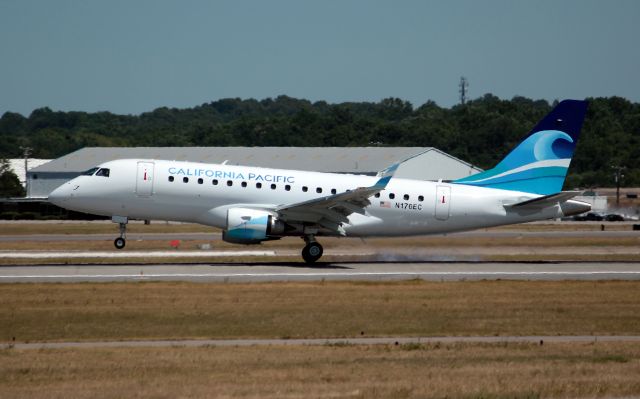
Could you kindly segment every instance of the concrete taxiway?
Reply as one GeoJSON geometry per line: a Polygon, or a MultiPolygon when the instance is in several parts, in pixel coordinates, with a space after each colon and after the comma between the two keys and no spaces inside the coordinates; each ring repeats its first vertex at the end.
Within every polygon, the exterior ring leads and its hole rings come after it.
{"type": "Polygon", "coordinates": [[[251,264],[200,263],[173,265],[73,265],[47,266],[10,266],[0,267],[0,282],[104,282],[127,281],[181,281],[204,282],[276,282],[299,281],[395,281],[417,279],[432,281],[498,280],[640,280],[640,262],[404,262],[347,262],[319,264],[309,267],[302,263],[267,262],[251,264]]]}

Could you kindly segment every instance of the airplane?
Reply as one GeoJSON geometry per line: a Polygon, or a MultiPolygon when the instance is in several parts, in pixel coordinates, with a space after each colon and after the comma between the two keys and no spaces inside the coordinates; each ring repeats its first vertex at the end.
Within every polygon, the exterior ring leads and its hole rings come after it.
{"type": "Polygon", "coordinates": [[[452,181],[427,181],[396,178],[394,174],[401,162],[392,165],[375,176],[316,172],[150,159],[122,159],[102,163],[54,190],[49,196],[49,201],[66,209],[111,217],[120,226],[120,236],[113,241],[116,248],[125,248],[126,227],[129,220],[167,220],[197,223],[222,229],[222,240],[239,244],[255,244],[288,236],[300,236],[306,241],[301,256],[308,265],[318,261],[323,254],[323,248],[316,238],[320,236],[354,237],[419,235],[448,233],[569,216],[589,211],[590,204],[572,199],[579,191],[561,191],[587,110],[587,101],[567,100],[561,102],[529,132],[517,146],[492,169],[452,181]]]}

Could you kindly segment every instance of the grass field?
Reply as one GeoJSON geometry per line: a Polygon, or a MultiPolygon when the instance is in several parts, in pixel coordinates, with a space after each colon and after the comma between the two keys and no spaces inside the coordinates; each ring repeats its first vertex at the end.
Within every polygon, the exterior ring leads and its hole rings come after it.
{"type": "MultiPolygon", "coordinates": [[[[342,238],[322,237],[321,241],[326,251],[322,262],[365,261],[425,261],[443,259],[499,261],[612,261],[640,261],[640,236],[631,235],[622,237],[533,237],[518,235],[506,237],[494,236],[469,236],[451,235],[447,236],[425,236],[394,238],[342,238]]],[[[294,236],[250,246],[237,245],[224,242],[212,232],[210,240],[181,240],[177,249],[170,245],[172,237],[169,233],[164,240],[128,240],[126,249],[119,253],[125,254],[129,251],[164,250],[181,251],[197,250],[202,244],[209,244],[213,250],[276,250],[277,257],[196,258],[197,261],[245,263],[250,262],[300,261],[299,253],[303,245],[302,240],[294,236]]],[[[24,240],[12,241],[0,241],[0,251],[37,251],[45,249],[51,251],[114,251],[112,240],[67,241],[52,239],[48,241],[29,240],[29,235],[24,235],[24,240]]],[[[2,257],[0,252],[0,265],[26,264],[107,263],[182,263],[195,261],[186,257],[180,259],[172,257],[164,258],[153,257],[142,259],[88,257],[80,259],[66,257],[39,259],[18,259],[2,257]]],[[[178,225],[186,229],[189,225],[178,225]]],[[[137,226],[141,228],[150,226],[137,226]]]]}
{"type": "MultiPolygon", "coordinates": [[[[530,237],[519,236],[513,237],[469,237],[452,235],[448,236],[423,236],[395,238],[368,238],[363,240],[358,238],[344,238],[324,237],[320,238],[324,247],[333,249],[346,248],[357,248],[362,250],[380,248],[419,248],[452,247],[547,247],[555,248],[562,247],[588,247],[611,246],[627,247],[640,245],[640,233],[638,236],[620,237],[530,237]]],[[[69,241],[61,241],[53,239],[49,241],[30,241],[26,235],[24,240],[0,242],[0,250],[40,250],[44,249],[56,251],[63,250],[114,250],[113,240],[69,241]]],[[[280,240],[268,241],[258,245],[240,245],[227,243],[212,235],[212,240],[181,240],[180,249],[196,250],[199,244],[209,243],[216,249],[298,249],[303,245],[303,241],[297,237],[287,237],[280,240]]],[[[165,240],[128,240],[126,250],[166,250],[171,248],[169,243],[172,239],[169,234],[165,240]]]]}
{"type": "MultiPolygon", "coordinates": [[[[424,261],[445,259],[452,260],[515,261],[608,261],[640,261],[640,235],[633,234],[629,223],[606,223],[606,230],[630,230],[630,235],[621,237],[602,236],[580,237],[534,237],[523,235],[497,236],[489,233],[510,230],[526,232],[551,231],[587,231],[600,229],[600,223],[533,223],[483,230],[490,234],[486,236],[442,235],[393,238],[342,238],[322,237],[321,241],[326,251],[322,262],[367,261],[424,261]]],[[[299,253],[303,244],[299,237],[289,237],[256,245],[246,246],[226,243],[220,239],[220,232],[213,228],[192,224],[159,222],[146,225],[140,222],[130,223],[129,233],[165,233],[165,239],[158,240],[142,239],[129,239],[123,253],[130,251],[172,250],[177,251],[196,250],[203,244],[208,244],[215,250],[272,250],[277,252],[277,257],[196,258],[196,261],[231,262],[240,263],[248,262],[300,261],[299,253]],[[171,242],[174,238],[171,233],[210,233],[210,239],[191,239],[181,240],[178,249],[172,247],[171,242]]],[[[108,221],[94,222],[42,222],[38,223],[0,222],[0,235],[24,236],[24,240],[0,241],[0,251],[36,251],[45,249],[51,251],[114,251],[112,239],[96,239],[85,241],[65,241],[64,236],[68,234],[108,234],[117,237],[116,226],[108,221]],[[51,235],[51,240],[43,241],[30,239],[31,234],[51,235]]],[[[43,259],[18,259],[2,257],[0,252],[0,265],[27,264],[58,264],[77,263],[81,264],[138,263],[191,263],[195,258],[156,258],[140,259],[87,257],[82,259],[64,257],[43,259]]]]}
{"type": "Polygon", "coordinates": [[[286,347],[176,348],[152,349],[148,348],[51,350],[0,350],[0,396],[10,398],[112,398],[135,397],[165,398],[188,397],[292,398],[522,398],[561,397],[630,397],[640,394],[640,344],[593,343],[589,344],[458,344],[351,346],[347,345],[286,347]]]}
{"type": "Polygon", "coordinates": [[[390,283],[364,283],[350,282],[229,284],[219,283],[152,283],[0,284],[0,342],[18,342],[96,340],[215,338],[315,338],[371,336],[558,335],[640,335],[640,282],[520,282],[510,281],[442,282],[409,281],[390,283]]]}
{"type": "MultiPolygon", "coordinates": [[[[60,234],[118,234],[118,225],[109,221],[0,221],[0,235],[60,234]]],[[[494,231],[511,231],[515,230],[527,232],[548,231],[599,231],[604,225],[606,230],[631,230],[633,222],[534,222],[530,223],[502,226],[488,229],[494,231]]],[[[153,221],[149,226],[140,221],[131,221],[126,228],[129,233],[197,233],[221,232],[216,228],[197,224],[159,221],[153,221]]]]}
{"type": "MultiPolygon", "coordinates": [[[[640,335],[640,282],[527,282],[493,281],[440,283],[413,281],[389,283],[358,283],[330,282],[302,283],[216,284],[194,283],[0,284],[0,342],[15,342],[211,338],[311,338],[377,336],[554,335],[640,335]]],[[[187,397],[295,398],[529,398],[552,397],[632,397],[640,394],[640,343],[597,343],[493,344],[321,345],[295,346],[50,349],[23,350],[12,348],[0,349],[0,398],[164,398],[187,397]]]]}
{"type": "MultiPolygon", "coordinates": [[[[265,283],[243,284],[161,282],[50,284],[0,284],[0,343],[158,339],[239,338],[327,338],[395,336],[640,335],[640,281],[567,282],[519,282],[515,281],[435,282],[413,281],[381,283],[321,282],[309,283],[265,283]]],[[[0,349],[0,398],[164,398],[187,397],[296,398],[446,398],[636,397],[640,395],[640,343],[589,343],[501,344],[345,345],[173,348],[0,349]]],[[[322,239],[326,249],[391,250],[403,255],[413,249],[448,248],[455,254],[461,247],[487,249],[485,259],[506,260],[582,259],[587,260],[639,260],[633,249],[640,243],[637,237],[559,239],[474,237],[458,238],[453,236],[396,239],[322,239]],[[573,247],[572,254],[512,254],[533,246],[551,251],[573,247]],[[602,247],[623,249],[622,253],[592,254],[588,249],[602,247]]],[[[32,226],[0,224],[0,234],[25,234],[25,241],[0,243],[0,249],[112,250],[112,241],[64,242],[30,242],[27,234],[82,234],[115,233],[115,226],[109,223],[75,224],[48,229],[44,223],[32,226]]],[[[252,249],[297,250],[301,245],[300,239],[288,238],[252,249]]],[[[168,249],[168,241],[128,241],[127,250],[168,249]]],[[[213,241],[215,249],[245,249],[219,241],[186,240],[179,249],[196,249],[198,244],[213,241]]],[[[175,226],[137,224],[135,232],[166,232],[175,226]]],[[[194,225],[181,225],[179,232],[214,231],[194,225]]],[[[541,225],[531,224],[522,231],[537,231],[541,225]]],[[[326,255],[325,261],[350,259],[326,255]]],[[[292,260],[280,256],[261,260],[292,260]]],[[[214,259],[218,261],[247,261],[245,259],[214,259]]],[[[163,262],[154,257],[141,262],[163,262]]],[[[167,261],[189,262],[188,258],[167,261]]],[[[86,259],[99,264],[105,260],[86,259]]]]}
{"type": "MultiPolygon", "coordinates": [[[[118,225],[107,220],[108,221],[50,221],[42,222],[20,221],[0,221],[0,235],[19,235],[42,234],[113,234],[118,235],[118,225]]],[[[219,232],[219,230],[212,227],[195,224],[183,223],[152,222],[150,225],[145,225],[143,222],[133,221],[127,225],[127,232],[132,233],[194,233],[219,232]]]]}

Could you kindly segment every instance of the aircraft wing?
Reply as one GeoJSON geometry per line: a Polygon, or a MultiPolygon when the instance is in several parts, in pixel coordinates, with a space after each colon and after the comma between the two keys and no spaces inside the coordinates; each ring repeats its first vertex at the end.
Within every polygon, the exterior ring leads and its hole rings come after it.
{"type": "Polygon", "coordinates": [[[385,189],[391,178],[400,164],[397,163],[378,173],[379,180],[372,186],[356,188],[345,192],[327,196],[293,204],[281,205],[275,209],[281,219],[288,222],[302,222],[316,224],[320,226],[337,232],[343,235],[345,234],[341,224],[350,222],[347,217],[353,213],[366,214],[365,209],[370,203],[369,197],[385,189]]]}

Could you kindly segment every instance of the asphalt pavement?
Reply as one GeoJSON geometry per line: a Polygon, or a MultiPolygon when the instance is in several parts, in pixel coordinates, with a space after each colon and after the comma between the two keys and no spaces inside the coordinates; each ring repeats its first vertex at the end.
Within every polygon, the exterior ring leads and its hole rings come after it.
{"type": "Polygon", "coordinates": [[[268,262],[231,264],[221,263],[204,263],[149,265],[102,265],[71,264],[52,266],[0,266],[0,282],[85,282],[162,281],[223,282],[276,282],[299,281],[396,281],[418,279],[432,281],[501,280],[640,280],[640,262],[443,262],[351,262],[319,263],[311,267],[299,262],[268,262]]]}

